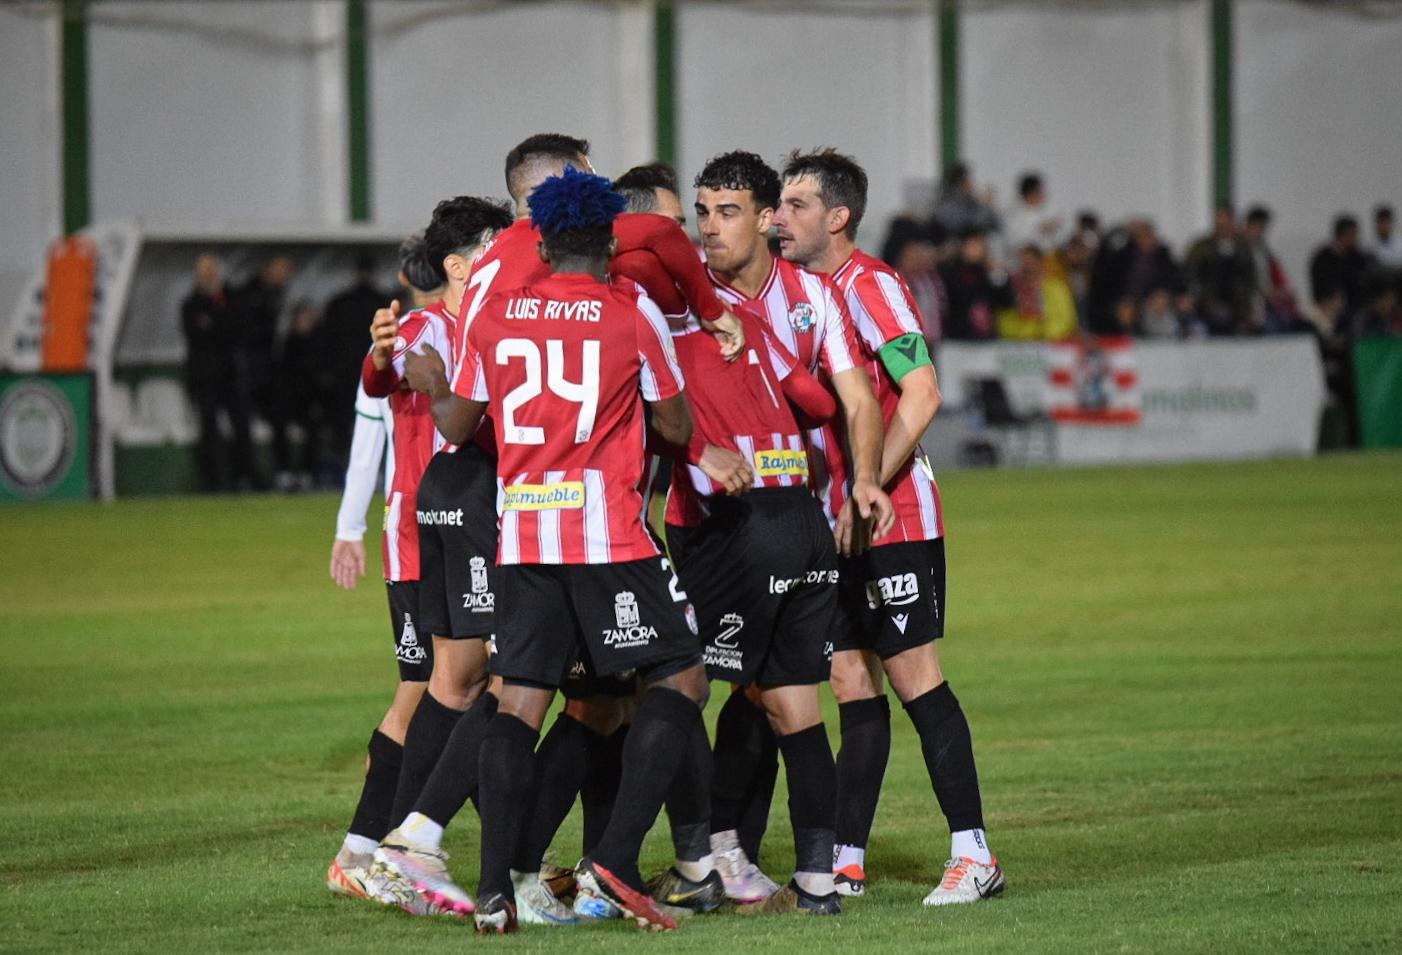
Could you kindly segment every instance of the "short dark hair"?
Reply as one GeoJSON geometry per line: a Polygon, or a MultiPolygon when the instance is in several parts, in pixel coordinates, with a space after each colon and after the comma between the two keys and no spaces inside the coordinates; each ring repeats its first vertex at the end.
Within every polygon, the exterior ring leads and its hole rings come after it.
{"type": "Polygon", "coordinates": [[[1260,204],[1249,207],[1245,219],[1248,224],[1255,224],[1268,225],[1272,219],[1272,214],[1269,208],[1260,204]]]}
{"type": "Polygon", "coordinates": [[[523,198],[523,169],[535,161],[547,159],[570,163],[582,156],[588,157],[590,145],[587,140],[556,133],[543,133],[533,135],[520,142],[507,154],[505,162],[505,177],[508,190],[514,199],[523,198]]]}
{"type": "Polygon", "coordinates": [[[441,262],[436,263],[431,260],[423,233],[415,233],[406,237],[400,245],[398,252],[399,268],[411,287],[421,292],[432,292],[444,283],[441,262]]]}
{"type": "Polygon", "coordinates": [[[507,205],[496,200],[470,196],[459,196],[440,201],[434,210],[431,222],[424,234],[427,255],[441,282],[447,278],[442,262],[449,254],[461,254],[479,243],[484,232],[489,230],[498,231],[507,228],[513,220],[507,205]]]}
{"type": "Polygon", "coordinates": [[[1347,231],[1357,231],[1359,227],[1357,219],[1353,216],[1349,214],[1341,214],[1335,218],[1333,226],[1333,236],[1338,239],[1347,231]]]}
{"type": "Polygon", "coordinates": [[[719,155],[708,161],[692,183],[695,188],[749,190],[758,209],[777,208],[781,190],[780,180],[777,172],[755,153],[737,150],[719,155]]]}
{"type": "Polygon", "coordinates": [[[1019,179],[1018,184],[1018,191],[1021,198],[1026,199],[1033,193],[1043,188],[1043,179],[1040,174],[1033,172],[1023,174],[1019,179]]]}
{"type": "Polygon", "coordinates": [[[1376,206],[1374,210],[1374,220],[1385,218],[1391,220],[1394,216],[1394,211],[1392,205],[1383,203],[1376,206]]]}
{"type": "Polygon", "coordinates": [[[629,210],[636,212],[653,212],[656,208],[656,190],[668,191],[679,195],[679,186],[676,173],[673,167],[666,163],[658,161],[633,167],[613,181],[613,187],[627,200],[629,210]]]}
{"type": "Polygon", "coordinates": [[[849,219],[844,232],[854,239],[866,208],[868,185],[868,176],[855,159],[832,148],[822,148],[806,154],[794,149],[783,169],[784,181],[810,176],[817,182],[819,196],[828,209],[846,207],[849,211],[849,219]]]}

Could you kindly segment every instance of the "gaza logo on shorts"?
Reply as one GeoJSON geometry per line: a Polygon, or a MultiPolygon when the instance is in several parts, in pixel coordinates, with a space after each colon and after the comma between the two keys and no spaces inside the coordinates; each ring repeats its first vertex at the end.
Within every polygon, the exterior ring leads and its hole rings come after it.
{"type": "Polygon", "coordinates": [[[476,613],[492,612],[494,608],[494,594],[490,593],[485,559],[480,556],[475,556],[469,559],[470,581],[470,593],[464,594],[464,608],[476,613]]]}
{"type": "Polygon", "coordinates": [[[868,582],[866,587],[869,607],[874,610],[884,606],[902,606],[915,602],[919,596],[918,582],[915,573],[906,573],[884,577],[868,582]]]}
{"type": "Polygon", "coordinates": [[[419,643],[411,615],[406,612],[401,633],[396,649],[396,656],[401,662],[416,664],[424,662],[427,654],[425,648],[419,643]]]}
{"type": "Polygon", "coordinates": [[[815,323],[815,310],[808,302],[799,302],[789,310],[788,319],[795,332],[805,333],[811,330],[815,323]]]}
{"type": "Polygon", "coordinates": [[[623,591],[616,594],[614,607],[616,628],[602,630],[605,646],[617,648],[627,648],[647,645],[652,640],[658,636],[655,627],[640,625],[640,610],[634,594],[628,591],[623,591]]]}

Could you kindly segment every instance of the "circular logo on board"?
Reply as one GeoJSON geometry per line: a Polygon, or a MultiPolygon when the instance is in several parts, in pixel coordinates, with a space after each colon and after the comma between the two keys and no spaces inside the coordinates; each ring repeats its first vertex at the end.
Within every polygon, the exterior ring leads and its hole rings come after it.
{"type": "Polygon", "coordinates": [[[73,461],[77,443],[77,428],[73,410],[62,392],[47,381],[32,379],[15,384],[0,400],[0,478],[8,490],[19,496],[38,497],[50,492],[64,477],[73,461]]]}

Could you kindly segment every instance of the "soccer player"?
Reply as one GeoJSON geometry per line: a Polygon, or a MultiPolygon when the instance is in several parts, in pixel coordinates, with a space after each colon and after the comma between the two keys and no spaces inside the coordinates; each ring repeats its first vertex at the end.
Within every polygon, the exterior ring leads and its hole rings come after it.
{"type": "MultiPolygon", "coordinates": [[[[490,406],[497,429],[500,521],[500,602],[495,669],[504,679],[501,702],[481,749],[479,794],[483,819],[481,880],[476,915],[479,931],[513,931],[516,922],[509,866],[520,835],[521,809],[531,781],[532,749],[549,703],[579,645],[600,674],[636,670],[647,687],[625,745],[619,797],[604,837],[576,871],[581,890],[602,895],[640,925],[673,929],[676,923],[649,899],[637,868],[637,853],[683,755],[669,740],[690,737],[708,695],[691,608],[642,523],[639,484],[645,467],[643,403],[649,405],[651,426],[665,441],[684,446],[691,437],[691,422],[663,317],[641,293],[602,281],[614,243],[612,223],[624,202],[606,180],[571,168],[539,185],[529,198],[532,221],[542,234],[540,253],[553,269],[549,278],[492,296],[468,331],[458,381],[470,388],[461,427],[447,436],[461,441],[490,406]]],[[[433,401],[440,407],[454,396],[439,385],[433,401]]]]}
{"type": "Polygon", "coordinates": [[[831,680],[841,715],[842,744],[838,762],[838,853],[834,863],[840,892],[860,896],[865,884],[864,854],[890,749],[890,715],[881,677],[884,670],[916,729],[934,792],[952,832],[951,852],[942,881],[923,899],[926,906],[970,902],[1002,892],[1005,882],[1001,868],[988,848],[970,730],[959,703],[942,674],[936,641],[943,636],[946,608],[944,531],[939,492],[919,442],[940,404],[940,394],[913,295],[893,269],[854,246],[867,198],[867,175],[852,158],[830,149],[808,154],[793,153],[785,167],[782,199],[774,217],[783,257],[833,277],[843,291],[858,331],[875,358],[869,363],[886,430],[879,477],[896,508],[895,530],[864,553],[850,557],[842,566],[841,603],[846,617],[835,638],[831,680]]]}
{"type": "MultiPolygon", "coordinates": [[[[669,165],[662,162],[655,162],[631,168],[614,180],[614,187],[627,201],[627,211],[635,213],[652,213],[670,218],[685,229],[686,221],[684,208],[681,202],[676,171],[669,165]]],[[[617,271],[616,256],[614,261],[610,268],[617,271]]]]}
{"type": "MultiPolygon", "coordinates": [[[[327,871],[326,886],[333,892],[359,899],[382,895],[371,873],[374,850],[391,825],[392,807],[403,759],[403,743],[412,716],[427,686],[422,667],[412,667],[406,672],[404,656],[408,649],[400,645],[405,632],[396,611],[394,581],[390,579],[386,562],[386,581],[391,603],[391,625],[402,675],[390,707],[369,741],[366,778],[355,813],[342,845],[327,871]]],[[[394,418],[388,401],[367,396],[362,384],[357,386],[356,421],[330,562],[331,577],[348,591],[366,571],[365,515],[375,489],[376,477],[387,436],[392,441],[394,418]]],[[[438,300],[444,281],[432,268],[421,236],[410,236],[400,247],[401,281],[409,287],[418,306],[438,300]]],[[[392,452],[385,460],[385,488],[392,488],[395,458],[392,452]]],[[[423,907],[417,898],[407,894],[398,902],[412,909],[423,907]]]]}
{"type": "MultiPolygon", "coordinates": [[[[627,736],[617,729],[626,712],[617,681],[596,680],[569,688],[573,698],[543,741],[537,767],[550,784],[537,788],[536,799],[543,802],[521,850],[516,888],[517,914],[522,921],[554,925],[569,921],[527,860],[543,851],[554,831],[545,821],[554,817],[556,827],[573,802],[590,759],[597,766],[617,765],[627,736]]],[[[408,817],[379,851],[377,859],[437,903],[463,914],[472,910],[472,900],[450,876],[441,847],[443,830],[478,786],[478,733],[469,733],[464,725],[477,726],[477,707],[490,708],[495,699],[487,693],[459,725],[408,817]]],[[[563,174],[567,167],[590,170],[587,141],[558,134],[537,134],[516,145],[505,158],[506,183],[516,206],[517,220],[494,238],[474,265],[463,300],[465,323],[470,328],[481,305],[497,290],[521,287],[551,274],[540,253],[541,232],[531,223],[528,196],[546,178],[563,174]]],[[[712,288],[692,245],[679,227],[661,216],[624,214],[612,223],[618,247],[661,266],[668,290],[682,295],[691,309],[714,320],[707,323],[732,355],[743,345],[730,316],[712,288]]],[[[584,788],[586,844],[601,836],[613,789],[606,783],[584,788]]],[[[439,425],[445,432],[461,433],[466,396],[448,394],[443,402],[439,425]]],[[[424,391],[447,384],[440,355],[423,359],[424,391]]],[[[410,355],[411,366],[422,356],[410,355]]]]}
{"type": "MultiPolygon", "coordinates": [[[[709,273],[723,301],[752,306],[762,315],[771,333],[809,372],[829,379],[843,410],[853,465],[849,470],[843,445],[830,425],[806,432],[811,480],[830,524],[836,525],[840,552],[863,548],[870,532],[885,533],[892,521],[890,503],[876,482],[881,454],[881,417],[851,324],[834,286],[824,278],[770,253],[767,238],[780,191],[779,175],[756,154],[736,150],[711,159],[697,176],[695,209],[709,273]],[[862,522],[837,525],[851,470],[851,496],[862,522]]],[[[753,865],[764,829],[777,765],[773,732],[762,711],[746,693],[736,692],[728,699],[717,720],[712,837],[718,865],[732,899],[764,898],[778,887],[753,865]]]]}

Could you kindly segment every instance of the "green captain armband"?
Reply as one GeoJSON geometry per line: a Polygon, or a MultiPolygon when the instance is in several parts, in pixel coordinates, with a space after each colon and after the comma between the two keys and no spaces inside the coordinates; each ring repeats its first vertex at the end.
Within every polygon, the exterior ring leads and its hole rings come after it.
{"type": "Polygon", "coordinates": [[[907,333],[888,342],[880,348],[879,355],[885,367],[895,381],[899,382],[906,374],[919,368],[932,365],[926,341],[922,335],[915,333],[907,333]]]}

